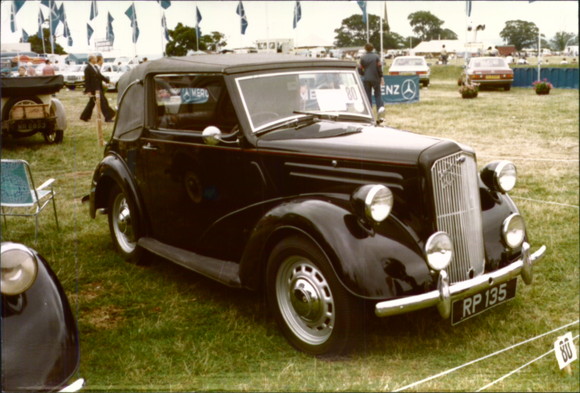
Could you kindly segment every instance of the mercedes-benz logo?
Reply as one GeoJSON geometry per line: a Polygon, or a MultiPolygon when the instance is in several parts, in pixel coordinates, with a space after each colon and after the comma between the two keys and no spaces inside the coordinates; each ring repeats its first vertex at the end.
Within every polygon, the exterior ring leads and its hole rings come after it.
{"type": "Polygon", "coordinates": [[[402,91],[402,95],[404,99],[408,100],[412,100],[417,94],[417,86],[412,79],[408,79],[403,82],[401,87],[402,91]]]}

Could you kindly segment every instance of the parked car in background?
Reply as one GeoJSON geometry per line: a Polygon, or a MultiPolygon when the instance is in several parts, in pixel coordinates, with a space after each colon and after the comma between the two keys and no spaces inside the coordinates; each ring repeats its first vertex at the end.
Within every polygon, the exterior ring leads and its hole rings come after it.
{"type": "Polygon", "coordinates": [[[109,82],[105,83],[107,90],[112,91],[117,91],[117,85],[120,78],[123,74],[131,69],[128,65],[124,65],[118,66],[114,64],[104,63],[101,69],[101,73],[105,76],[109,78],[109,82]]]}
{"type": "Polygon", "coordinates": [[[320,356],[341,353],[361,336],[366,303],[380,318],[435,306],[442,316],[457,324],[515,297],[518,277],[531,284],[533,264],[544,254],[545,246],[532,254],[523,218],[508,193],[516,184],[516,167],[509,161],[493,161],[479,171],[474,150],[460,143],[381,126],[371,110],[353,61],[253,54],[249,55],[199,55],[146,62],[120,77],[119,109],[113,134],[95,171],[87,198],[93,219],[98,211],[107,215],[111,237],[118,252],[127,260],[139,264],[146,250],[231,287],[265,291],[268,306],[287,340],[299,350],[320,356]]]}
{"type": "Polygon", "coordinates": [[[465,76],[469,82],[479,84],[480,88],[485,87],[495,87],[502,88],[507,91],[510,90],[513,82],[514,75],[513,71],[509,66],[505,59],[501,57],[472,57],[469,61],[465,71],[465,76]]]}
{"type": "Polygon", "coordinates": [[[67,67],[63,69],[60,73],[64,78],[64,83],[67,88],[74,91],[77,87],[84,87],[84,68],[87,66],[84,64],[72,64],[67,67]]]}
{"type": "Polygon", "coordinates": [[[77,324],[66,295],[57,277],[46,260],[34,250],[22,244],[2,241],[0,263],[2,272],[1,279],[1,296],[2,300],[1,317],[1,367],[1,381],[2,391],[10,392],[33,391],[57,391],[66,387],[72,392],[81,388],[83,384],[82,378],[69,385],[79,366],[80,357],[79,338],[77,324]]]}
{"type": "Polygon", "coordinates": [[[388,75],[418,75],[421,84],[425,87],[429,86],[430,82],[430,68],[423,56],[401,56],[395,58],[388,71],[388,75]]]}

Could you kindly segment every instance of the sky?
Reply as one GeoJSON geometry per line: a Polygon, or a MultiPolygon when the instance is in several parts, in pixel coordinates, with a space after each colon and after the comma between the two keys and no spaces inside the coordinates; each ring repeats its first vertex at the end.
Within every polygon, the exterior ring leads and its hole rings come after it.
{"type": "MultiPolygon", "coordinates": [[[[111,1],[97,0],[98,17],[89,22],[90,1],[78,0],[56,0],[58,7],[63,2],[74,43],[70,48],[64,37],[57,37],[57,41],[68,53],[85,53],[95,51],[94,41],[104,39],[108,12],[113,16],[114,51],[128,56],[161,55],[165,44],[162,32],[161,19],[164,11],[169,29],[173,29],[179,22],[190,27],[195,27],[195,8],[199,9],[202,19],[199,25],[202,35],[217,31],[226,35],[227,49],[254,46],[257,39],[278,38],[292,38],[296,46],[331,46],[335,38],[334,30],[340,27],[342,20],[354,14],[360,14],[361,10],[356,1],[300,1],[302,16],[295,30],[292,25],[295,1],[243,1],[248,24],[245,34],[241,34],[240,17],[235,13],[239,1],[171,1],[171,6],[165,10],[154,0],[134,0],[140,33],[137,43],[132,43],[130,21],[125,12],[133,2],[124,0],[111,1]],[[89,46],[87,42],[87,22],[95,29],[89,46]]],[[[444,21],[443,27],[454,31],[462,41],[467,37],[467,26],[484,24],[486,28],[478,33],[477,40],[487,45],[504,45],[499,34],[508,20],[521,20],[535,23],[549,41],[559,31],[578,34],[578,1],[529,0],[509,1],[473,1],[471,17],[467,18],[465,1],[403,1],[387,0],[388,20],[391,30],[405,37],[414,35],[407,16],[415,11],[428,11],[444,21]]],[[[11,0],[1,0],[1,43],[19,42],[23,29],[30,35],[36,34],[39,7],[44,15],[48,19],[48,9],[35,0],[27,0],[16,16],[16,32],[12,33],[10,27],[10,16],[11,0]]],[[[384,1],[367,1],[368,14],[383,15],[384,1]]],[[[57,36],[62,35],[62,24],[57,30],[57,36]]]]}

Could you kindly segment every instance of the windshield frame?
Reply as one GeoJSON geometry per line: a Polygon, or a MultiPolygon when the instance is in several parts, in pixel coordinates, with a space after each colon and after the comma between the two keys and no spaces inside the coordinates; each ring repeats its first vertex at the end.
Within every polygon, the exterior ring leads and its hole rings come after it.
{"type": "Polygon", "coordinates": [[[270,122],[265,123],[258,126],[254,125],[250,111],[246,101],[247,97],[244,96],[244,92],[241,85],[242,81],[253,79],[264,78],[288,75],[308,75],[321,73],[346,74],[351,75],[358,89],[361,96],[361,100],[364,106],[364,111],[357,114],[345,111],[336,112],[322,111],[315,111],[324,116],[326,115],[339,117],[341,114],[355,117],[373,122],[374,118],[372,109],[369,106],[363,86],[360,78],[354,70],[345,69],[311,68],[310,69],[286,71],[281,71],[240,76],[235,78],[235,83],[245,115],[253,135],[259,135],[261,131],[266,130],[277,125],[290,122],[294,119],[299,119],[310,116],[302,113],[293,113],[270,122]]]}

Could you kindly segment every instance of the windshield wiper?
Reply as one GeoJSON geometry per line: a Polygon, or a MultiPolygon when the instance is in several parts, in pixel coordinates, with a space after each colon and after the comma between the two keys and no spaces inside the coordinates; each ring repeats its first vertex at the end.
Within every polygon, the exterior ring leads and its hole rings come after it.
{"type": "Polygon", "coordinates": [[[347,113],[329,113],[325,112],[303,111],[295,111],[292,113],[314,116],[319,119],[329,120],[333,121],[346,120],[364,120],[368,121],[369,120],[367,116],[361,114],[347,113]]]}
{"type": "Polygon", "coordinates": [[[319,117],[315,114],[294,112],[296,114],[302,114],[307,116],[301,117],[296,117],[289,120],[278,123],[273,124],[255,133],[257,135],[262,135],[279,129],[292,127],[296,129],[302,128],[306,126],[310,125],[318,121],[319,117]]]}

